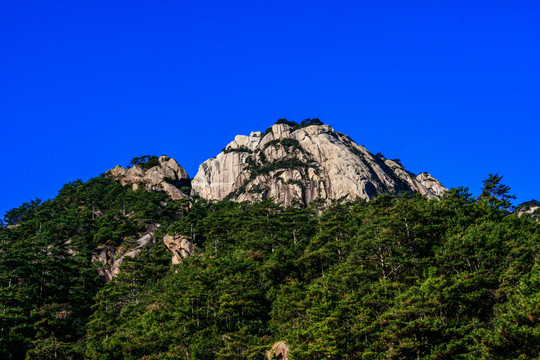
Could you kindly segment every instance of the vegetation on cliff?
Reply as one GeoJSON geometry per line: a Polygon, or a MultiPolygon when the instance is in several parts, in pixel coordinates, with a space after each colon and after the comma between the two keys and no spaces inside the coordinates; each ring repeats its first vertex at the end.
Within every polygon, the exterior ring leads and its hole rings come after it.
{"type": "Polygon", "coordinates": [[[281,341],[290,348],[289,359],[518,359],[534,359],[540,356],[540,266],[538,262],[540,235],[538,223],[526,217],[519,217],[507,206],[508,190],[496,176],[486,181],[481,198],[475,198],[465,189],[450,189],[439,202],[410,194],[382,195],[372,201],[335,202],[324,209],[320,200],[305,206],[280,207],[269,200],[251,204],[226,201],[210,202],[198,198],[189,207],[185,200],[172,201],[165,193],[126,188],[103,175],[85,183],[78,181],[65,185],[54,200],[28,203],[7,213],[0,231],[0,359],[266,359],[266,352],[281,341]],[[137,257],[123,261],[120,274],[107,284],[97,274],[100,263],[92,260],[98,248],[127,246],[155,225],[156,241],[137,257]],[[160,240],[165,233],[184,235],[196,244],[196,253],[178,265],[171,265],[171,254],[160,240]]]}

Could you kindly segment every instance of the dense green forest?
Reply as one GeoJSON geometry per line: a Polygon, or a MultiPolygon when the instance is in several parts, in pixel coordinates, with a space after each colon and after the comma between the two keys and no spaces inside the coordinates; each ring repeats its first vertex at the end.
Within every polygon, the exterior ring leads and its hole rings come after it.
{"type": "Polygon", "coordinates": [[[510,205],[509,189],[493,176],[484,183],[484,192],[476,199],[465,189],[452,189],[440,200],[427,200],[415,194],[383,195],[372,201],[335,202],[329,205],[317,200],[306,207],[282,207],[270,201],[257,203],[211,202],[200,199],[174,201],[162,192],[134,191],[102,175],[87,182],[75,181],[64,186],[55,199],[43,202],[36,200],[6,213],[0,232],[0,359],[275,359],[270,349],[283,342],[290,350],[289,359],[537,359],[540,355],[540,304],[539,225],[529,216],[518,217],[510,205]],[[120,274],[108,283],[97,274],[101,263],[92,259],[98,249],[131,247],[136,239],[152,230],[156,241],[134,258],[123,261],[120,274]],[[196,244],[196,253],[177,265],[171,265],[171,253],[161,240],[165,234],[183,234],[196,244]]]}

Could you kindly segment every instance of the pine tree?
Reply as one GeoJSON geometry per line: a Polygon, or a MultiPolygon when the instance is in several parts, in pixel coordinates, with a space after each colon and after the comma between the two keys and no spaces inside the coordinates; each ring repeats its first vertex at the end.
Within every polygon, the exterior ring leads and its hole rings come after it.
{"type": "Polygon", "coordinates": [[[484,186],[481,194],[479,197],[480,200],[485,200],[492,206],[499,209],[512,210],[513,207],[511,201],[512,199],[516,199],[516,196],[510,194],[510,187],[501,183],[503,176],[496,174],[490,174],[487,180],[483,180],[484,186]]]}

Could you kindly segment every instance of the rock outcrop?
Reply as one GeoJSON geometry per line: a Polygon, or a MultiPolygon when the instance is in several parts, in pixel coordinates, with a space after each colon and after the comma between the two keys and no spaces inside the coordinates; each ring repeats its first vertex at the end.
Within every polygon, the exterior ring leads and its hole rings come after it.
{"type": "Polygon", "coordinates": [[[163,239],[164,243],[167,247],[173,254],[172,261],[174,265],[181,263],[183,259],[193,254],[195,247],[193,243],[186,236],[178,235],[166,235],[163,239]]]}
{"type": "Polygon", "coordinates": [[[532,219],[538,222],[540,222],[540,202],[536,200],[532,200],[521,204],[517,207],[516,212],[518,216],[519,217],[520,217],[524,216],[532,219]]]}
{"type": "Polygon", "coordinates": [[[130,184],[135,191],[142,184],[148,191],[163,191],[169,195],[173,200],[184,199],[190,198],[179,188],[189,184],[190,180],[186,171],[173,159],[164,155],[159,158],[159,164],[148,169],[144,169],[142,165],[135,165],[130,168],[125,168],[119,165],[112,169],[108,172],[112,178],[118,181],[123,185],[130,184]]]}
{"type": "Polygon", "coordinates": [[[519,211],[518,213],[519,218],[525,214],[531,215],[540,212],[540,206],[533,206],[529,208],[530,209],[519,211]]]}
{"type": "Polygon", "coordinates": [[[220,154],[200,165],[198,173],[192,181],[192,193],[209,200],[221,200],[227,198],[239,201],[258,201],[269,197],[287,206],[296,203],[306,204],[318,198],[328,199],[371,199],[382,193],[396,193],[402,191],[413,191],[429,198],[437,198],[446,190],[441,183],[426,173],[415,175],[407,171],[398,161],[386,159],[381,156],[375,156],[362,146],[358,145],[346,135],[335,131],[329,126],[318,123],[297,125],[278,122],[264,133],[254,132],[247,136],[237,136],[220,154]]]}
{"type": "Polygon", "coordinates": [[[266,352],[266,356],[268,360],[288,360],[288,356],[290,352],[290,349],[288,345],[284,342],[278,342],[274,344],[270,350],[266,352]]]}
{"type": "MultiPolygon", "coordinates": [[[[110,281],[119,274],[121,265],[127,257],[134,258],[138,258],[140,252],[144,249],[150,246],[155,242],[154,233],[155,229],[160,225],[154,224],[150,227],[150,231],[135,241],[132,246],[124,246],[105,245],[99,248],[93,257],[92,262],[102,262],[98,269],[100,275],[104,277],[106,281],[110,281]]],[[[193,255],[196,246],[186,236],[176,235],[164,235],[163,240],[164,244],[172,253],[171,261],[173,265],[181,263],[184,258],[193,255]]]]}
{"type": "Polygon", "coordinates": [[[437,196],[438,197],[442,196],[447,190],[440,182],[427,172],[423,172],[416,176],[416,180],[433,194],[437,196]]]}
{"type": "Polygon", "coordinates": [[[153,233],[148,233],[135,241],[135,246],[128,248],[129,247],[104,246],[98,249],[97,253],[93,257],[92,261],[98,261],[102,263],[98,270],[100,275],[104,277],[106,281],[110,281],[119,274],[121,264],[122,264],[126,257],[136,258],[143,249],[151,245],[154,241],[153,233]]]}

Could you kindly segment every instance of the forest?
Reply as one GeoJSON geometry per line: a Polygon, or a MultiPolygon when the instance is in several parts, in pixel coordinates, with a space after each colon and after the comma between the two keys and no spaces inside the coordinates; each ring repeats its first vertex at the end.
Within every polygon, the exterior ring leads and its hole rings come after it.
{"type": "Polygon", "coordinates": [[[103,174],[86,182],[78,181],[66,184],[52,201],[34,200],[6,213],[0,228],[0,359],[142,359],[280,359],[273,350],[282,343],[290,350],[287,359],[537,359],[540,355],[540,304],[539,225],[531,215],[518,216],[510,201],[510,189],[501,183],[501,177],[491,176],[485,181],[483,194],[475,198],[466,188],[451,189],[438,201],[406,193],[381,195],[372,201],[315,201],[306,206],[283,207],[269,200],[255,203],[211,202],[202,199],[172,200],[163,192],[151,192],[120,185],[103,174]],[[156,240],[136,257],[124,260],[119,275],[107,283],[99,273],[101,263],[92,256],[100,249],[128,248],[150,230],[156,240]],[[183,234],[195,244],[195,253],[176,265],[171,264],[171,253],[161,240],[168,234],[183,234]]]}

